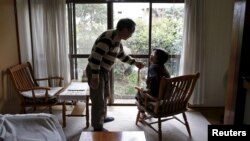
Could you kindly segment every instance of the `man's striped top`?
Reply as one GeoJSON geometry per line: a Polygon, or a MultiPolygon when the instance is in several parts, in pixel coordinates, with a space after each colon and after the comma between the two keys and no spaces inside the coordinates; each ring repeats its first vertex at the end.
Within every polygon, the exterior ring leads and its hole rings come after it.
{"type": "Polygon", "coordinates": [[[114,63],[116,58],[120,59],[121,61],[132,65],[133,64],[135,63],[135,59],[125,54],[121,42],[115,42],[114,40],[114,36],[115,38],[116,34],[115,30],[108,30],[101,34],[97,39],[94,44],[90,55],[88,59],[90,67],[91,67],[92,78],[98,78],[100,70],[103,69],[109,71],[110,71],[114,63]]]}

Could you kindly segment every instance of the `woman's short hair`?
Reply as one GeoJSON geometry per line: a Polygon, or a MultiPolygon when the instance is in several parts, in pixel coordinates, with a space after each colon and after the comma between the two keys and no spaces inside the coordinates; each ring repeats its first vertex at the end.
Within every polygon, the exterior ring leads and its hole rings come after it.
{"type": "Polygon", "coordinates": [[[168,61],[169,57],[169,53],[168,53],[164,50],[160,48],[156,48],[152,50],[155,51],[155,52],[157,56],[158,64],[162,64],[162,65],[166,63],[168,61]]]}

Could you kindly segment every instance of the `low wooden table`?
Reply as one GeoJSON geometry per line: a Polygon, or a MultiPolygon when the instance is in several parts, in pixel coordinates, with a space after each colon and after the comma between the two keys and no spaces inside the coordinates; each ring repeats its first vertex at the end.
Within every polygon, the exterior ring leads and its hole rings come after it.
{"type": "Polygon", "coordinates": [[[59,100],[63,101],[63,109],[62,113],[63,123],[63,127],[67,126],[66,125],[66,116],[86,116],[86,128],[90,127],[89,126],[89,87],[87,83],[88,82],[82,82],[72,81],[59,96],[59,100]],[[74,109],[72,110],[71,114],[66,114],[66,101],[86,101],[86,111],[84,115],[83,112],[85,109],[83,105],[79,104],[79,102],[76,102],[76,105],[74,105],[74,109]]]}
{"type": "Polygon", "coordinates": [[[113,132],[84,132],[86,131],[82,132],[80,137],[79,141],[146,141],[146,140],[145,136],[144,131],[131,131],[113,132]]]}

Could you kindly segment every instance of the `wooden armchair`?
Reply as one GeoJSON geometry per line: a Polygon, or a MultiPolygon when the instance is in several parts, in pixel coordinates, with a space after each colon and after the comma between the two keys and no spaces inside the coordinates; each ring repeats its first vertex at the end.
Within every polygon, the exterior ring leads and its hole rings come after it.
{"type": "Polygon", "coordinates": [[[187,108],[188,102],[193,92],[195,85],[200,74],[198,73],[195,74],[179,76],[171,78],[164,78],[166,77],[161,78],[160,86],[159,90],[159,94],[157,98],[151,96],[150,94],[143,92],[143,90],[139,88],[136,88],[139,90],[139,94],[143,97],[143,101],[139,100],[135,101],[138,108],[138,113],[136,119],[136,124],[137,126],[139,121],[140,122],[144,124],[149,126],[152,129],[158,133],[158,137],[160,141],[162,140],[162,136],[161,123],[168,120],[173,119],[175,119],[185,125],[190,137],[191,137],[191,133],[190,129],[185,112],[187,111],[187,108]],[[182,113],[184,121],[184,122],[180,119],[174,115],[181,114],[182,113]],[[140,112],[146,112],[147,117],[140,117],[140,112]],[[158,130],[157,128],[152,126],[152,124],[156,124],[154,123],[158,123],[158,130]],[[156,118],[156,122],[155,119],[153,122],[152,118],[156,118]]]}
{"type": "Polygon", "coordinates": [[[34,76],[33,70],[31,65],[28,61],[27,63],[19,64],[13,66],[7,69],[7,71],[14,86],[18,94],[21,99],[21,113],[26,113],[26,107],[33,107],[34,112],[35,111],[37,106],[48,106],[49,108],[49,112],[52,113],[52,108],[50,107],[56,104],[60,104],[57,100],[57,95],[63,90],[62,83],[63,78],[61,77],[52,77],[37,79],[34,76]],[[39,86],[39,81],[44,81],[47,85],[46,87],[42,86],[39,86]]]}

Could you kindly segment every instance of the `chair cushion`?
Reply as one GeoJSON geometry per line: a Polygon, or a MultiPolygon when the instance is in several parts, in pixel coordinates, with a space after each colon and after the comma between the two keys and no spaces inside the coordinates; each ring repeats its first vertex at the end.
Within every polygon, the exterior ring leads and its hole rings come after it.
{"type": "Polygon", "coordinates": [[[24,98],[25,103],[28,104],[54,104],[58,102],[58,99],[55,97],[50,97],[49,99],[41,98],[36,98],[35,100],[32,98],[24,98]]]}
{"type": "MultiPolygon", "coordinates": [[[[56,95],[54,94],[56,94],[64,87],[51,87],[49,91],[48,89],[48,93],[49,97],[52,97],[56,95]]],[[[45,96],[45,94],[46,90],[34,90],[36,98],[44,98],[45,96]]],[[[28,98],[32,98],[32,90],[28,91],[25,91],[21,93],[24,97],[28,98]]]]}

